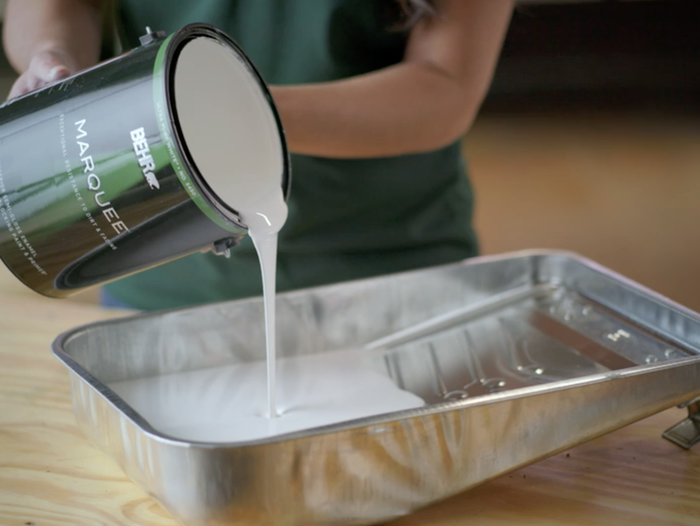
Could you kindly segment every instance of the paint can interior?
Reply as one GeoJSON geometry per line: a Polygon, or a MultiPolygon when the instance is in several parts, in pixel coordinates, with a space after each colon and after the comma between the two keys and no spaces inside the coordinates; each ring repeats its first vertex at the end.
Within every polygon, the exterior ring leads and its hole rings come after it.
{"type": "Polygon", "coordinates": [[[51,297],[65,297],[83,290],[172,260],[208,247],[224,254],[248,232],[239,212],[248,203],[256,200],[268,185],[281,185],[286,199],[290,185],[290,164],[282,125],[265,83],[247,56],[233,40],[211,25],[192,24],[167,37],[149,31],[138,48],[66,80],[6,103],[0,110],[0,257],[18,278],[33,290],[51,297]]]}

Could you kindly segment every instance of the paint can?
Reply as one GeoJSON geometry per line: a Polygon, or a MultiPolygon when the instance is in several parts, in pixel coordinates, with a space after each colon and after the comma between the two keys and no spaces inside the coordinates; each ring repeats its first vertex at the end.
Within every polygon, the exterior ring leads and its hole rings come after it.
{"type": "MultiPolygon", "coordinates": [[[[61,298],[207,248],[224,255],[248,232],[236,208],[219,197],[197,165],[205,163],[202,152],[191,151],[178,115],[183,104],[175,90],[176,70],[184,67],[184,49],[203,38],[216,43],[237,59],[223,62],[220,67],[237,67],[253,88],[249,89],[246,117],[252,131],[241,140],[265,142],[268,149],[280,157],[279,180],[287,199],[290,185],[290,163],[282,125],[264,81],[242,49],[226,34],[207,24],[191,24],[168,36],[147,30],[140,47],[65,80],[6,103],[0,109],[0,257],[13,274],[33,290],[47,296],[61,298]]],[[[233,153],[227,170],[234,179],[239,167],[233,153]]],[[[202,86],[206,88],[208,79],[202,78],[202,86]]]]}

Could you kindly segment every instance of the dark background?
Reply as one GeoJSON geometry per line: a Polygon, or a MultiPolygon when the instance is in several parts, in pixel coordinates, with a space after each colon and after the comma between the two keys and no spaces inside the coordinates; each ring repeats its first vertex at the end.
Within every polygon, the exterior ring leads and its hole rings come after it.
{"type": "Polygon", "coordinates": [[[490,95],[484,109],[488,111],[569,110],[585,108],[620,108],[658,107],[666,110],[687,111],[689,105],[696,110],[700,108],[700,0],[593,1],[593,2],[539,3],[520,3],[513,18],[490,95]]]}

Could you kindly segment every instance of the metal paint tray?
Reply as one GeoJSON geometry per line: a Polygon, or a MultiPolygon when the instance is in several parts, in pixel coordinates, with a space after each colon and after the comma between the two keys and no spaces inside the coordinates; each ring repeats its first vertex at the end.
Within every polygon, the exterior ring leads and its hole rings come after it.
{"type": "MultiPolygon", "coordinates": [[[[423,398],[427,404],[419,409],[381,415],[249,443],[197,443],[162,434],[106,386],[116,381],[213,367],[264,358],[261,302],[258,298],[97,323],[65,333],[54,342],[54,353],[69,369],[75,412],[81,430],[122,466],[126,473],[184,525],[293,525],[374,523],[394,518],[696,397],[700,394],[700,318],[693,313],[585,259],[564,253],[527,252],[476,259],[458,264],[284,294],[278,298],[278,353],[298,356],[363,346],[381,358],[385,372],[398,386],[423,398]]],[[[689,448],[699,426],[691,417],[666,435],[689,448]]]]}

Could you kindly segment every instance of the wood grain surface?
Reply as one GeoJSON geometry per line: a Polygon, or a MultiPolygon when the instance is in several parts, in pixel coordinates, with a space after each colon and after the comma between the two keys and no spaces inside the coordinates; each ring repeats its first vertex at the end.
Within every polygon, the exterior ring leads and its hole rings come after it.
{"type": "Polygon", "coordinates": [[[67,372],[50,353],[50,344],[58,333],[80,324],[117,315],[104,309],[28,295],[18,291],[19,294],[5,293],[0,301],[0,524],[9,526],[163,525],[176,524],[166,512],[128,479],[114,462],[89,443],[77,429],[73,416],[67,372]]]}
{"type": "MultiPolygon", "coordinates": [[[[87,526],[106,525],[175,526],[175,521],[126,477],[116,464],[87,441],[74,424],[67,372],[50,354],[50,343],[60,332],[84,323],[122,314],[85,304],[43,298],[9,286],[0,299],[0,524],[4,526],[87,526]]],[[[695,526],[700,524],[700,455],[695,451],[684,451],[660,437],[660,432],[683,417],[683,411],[672,409],[619,431],[493,481],[395,522],[392,526],[490,526],[516,524],[544,526],[565,524],[578,526],[605,525],[674,525],[695,526]]],[[[0,283],[7,280],[6,270],[0,269],[0,283]]]]}

